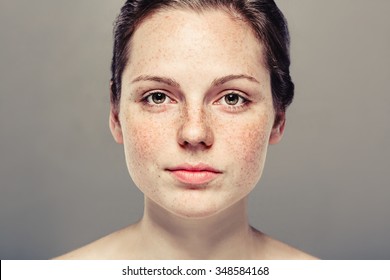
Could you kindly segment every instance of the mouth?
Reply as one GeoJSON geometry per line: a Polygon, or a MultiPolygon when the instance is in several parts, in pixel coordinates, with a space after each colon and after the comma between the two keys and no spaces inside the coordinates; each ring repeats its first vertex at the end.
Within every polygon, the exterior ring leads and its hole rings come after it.
{"type": "Polygon", "coordinates": [[[204,164],[191,165],[189,164],[185,164],[174,167],[166,169],[172,176],[182,183],[190,185],[202,185],[208,183],[216,178],[222,174],[222,172],[208,165],[204,164]]]}

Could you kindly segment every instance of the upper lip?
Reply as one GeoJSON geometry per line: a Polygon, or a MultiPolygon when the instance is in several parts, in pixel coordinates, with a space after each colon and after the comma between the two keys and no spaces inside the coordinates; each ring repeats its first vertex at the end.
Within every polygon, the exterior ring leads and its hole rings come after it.
{"type": "Polygon", "coordinates": [[[214,168],[209,165],[203,163],[193,164],[184,163],[170,168],[167,168],[167,170],[172,171],[177,171],[181,170],[193,172],[198,172],[205,171],[217,173],[223,173],[219,170],[214,168]]]}

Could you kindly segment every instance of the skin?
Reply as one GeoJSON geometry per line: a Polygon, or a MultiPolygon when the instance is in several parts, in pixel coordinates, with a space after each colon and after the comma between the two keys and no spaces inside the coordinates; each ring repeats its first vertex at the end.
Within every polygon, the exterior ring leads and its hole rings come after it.
{"type": "Polygon", "coordinates": [[[74,259],[270,259],[306,259],[312,257],[277,241],[250,227],[247,218],[247,197],[261,177],[267,152],[268,145],[278,143],[283,135],[285,120],[284,112],[275,112],[272,99],[269,73],[264,64],[263,47],[247,24],[225,12],[213,10],[200,13],[184,10],[167,10],[158,12],[146,18],[137,29],[132,38],[130,57],[123,74],[121,98],[119,112],[111,105],[110,126],[114,139],[124,147],[127,166],[132,179],[145,196],[144,216],[139,222],[62,257],[74,259]],[[190,184],[179,181],[169,170],[174,167],[184,163],[193,165],[203,163],[219,171],[216,178],[203,184],[190,184]],[[224,97],[230,94],[231,102],[224,97]]]}

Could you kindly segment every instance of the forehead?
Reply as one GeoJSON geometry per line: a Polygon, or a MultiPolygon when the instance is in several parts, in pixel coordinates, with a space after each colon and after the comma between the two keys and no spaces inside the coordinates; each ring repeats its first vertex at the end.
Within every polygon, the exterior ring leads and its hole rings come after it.
{"type": "Polygon", "coordinates": [[[169,72],[173,68],[182,70],[189,69],[212,69],[230,74],[234,69],[253,75],[258,74],[259,68],[264,69],[263,45],[257,38],[249,24],[228,12],[221,10],[211,9],[200,12],[182,9],[169,9],[156,12],[144,19],[139,25],[135,31],[130,42],[128,67],[131,64],[130,72],[149,72],[157,69],[169,72]]]}

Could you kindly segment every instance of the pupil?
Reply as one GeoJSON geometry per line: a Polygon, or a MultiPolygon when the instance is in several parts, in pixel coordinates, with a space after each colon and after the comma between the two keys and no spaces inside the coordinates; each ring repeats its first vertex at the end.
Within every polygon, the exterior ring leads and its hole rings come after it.
{"type": "Polygon", "coordinates": [[[227,104],[232,105],[236,105],[238,102],[238,96],[235,94],[229,94],[225,96],[225,100],[227,104]]]}
{"type": "Polygon", "coordinates": [[[152,97],[154,103],[160,104],[164,102],[166,98],[166,95],[162,93],[154,93],[152,97]]]}

